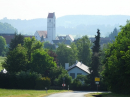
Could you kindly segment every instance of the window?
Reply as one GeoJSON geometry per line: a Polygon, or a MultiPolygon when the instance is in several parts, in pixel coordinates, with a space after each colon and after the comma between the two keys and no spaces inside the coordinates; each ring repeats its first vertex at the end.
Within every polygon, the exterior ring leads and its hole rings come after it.
{"type": "Polygon", "coordinates": [[[51,20],[48,21],[51,22],[51,20]]]}
{"type": "Polygon", "coordinates": [[[70,75],[72,78],[73,80],[75,77],[75,73],[70,73],[70,75]]]}

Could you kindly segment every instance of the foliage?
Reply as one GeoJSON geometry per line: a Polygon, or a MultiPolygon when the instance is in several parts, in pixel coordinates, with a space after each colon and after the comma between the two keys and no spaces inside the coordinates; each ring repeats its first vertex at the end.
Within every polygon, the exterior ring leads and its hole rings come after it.
{"type": "Polygon", "coordinates": [[[9,52],[6,59],[5,60],[5,61],[2,65],[2,67],[6,68],[7,71],[11,73],[14,73],[22,71],[27,71],[27,67],[26,69],[27,65],[27,61],[28,62],[27,58],[26,54],[27,56],[27,50],[19,44],[16,48],[17,49],[13,49],[15,50],[9,52]]]}
{"type": "Polygon", "coordinates": [[[1,57],[0,55],[0,72],[3,68],[2,67],[2,63],[3,63],[6,57],[1,57]]]}
{"type": "Polygon", "coordinates": [[[90,86],[92,90],[96,90],[95,79],[95,77],[99,77],[98,69],[99,69],[100,62],[99,58],[100,54],[99,56],[100,46],[100,30],[97,31],[97,36],[95,36],[96,40],[95,39],[94,44],[92,48],[93,53],[92,56],[92,63],[90,65],[90,71],[91,73],[88,77],[88,78],[90,81],[90,86]]]}
{"type": "Polygon", "coordinates": [[[103,62],[105,66],[105,69],[102,74],[104,81],[107,85],[109,89],[113,92],[126,94],[130,93],[130,75],[129,77],[130,73],[130,60],[129,62],[130,56],[130,38],[129,40],[130,34],[130,23],[128,20],[127,23],[125,26],[121,26],[121,32],[118,33],[118,35],[113,43],[109,44],[110,48],[108,48],[105,52],[105,58],[103,62]]]}
{"type": "MultiPolygon", "coordinates": [[[[66,86],[70,85],[72,82],[72,77],[68,75],[70,74],[67,73],[65,74],[61,74],[57,77],[59,78],[56,78],[54,82],[55,82],[55,85],[60,86],[62,86],[63,83],[67,85],[66,86]],[[64,82],[63,80],[64,77],[64,82]]],[[[66,70],[66,72],[67,72],[67,71],[66,70]]]]}
{"type": "Polygon", "coordinates": [[[19,45],[17,44],[21,44],[23,47],[24,41],[24,36],[20,34],[16,34],[15,32],[15,35],[13,39],[11,39],[11,41],[9,45],[9,51],[11,51],[19,45]]]}
{"type": "Polygon", "coordinates": [[[5,37],[4,39],[1,35],[0,38],[0,56],[3,55],[4,52],[6,48],[6,42],[5,37]]]}
{"type": "Polygon", "coordinates": [[[10,24],[6,23],[1,23],[0,21],[0,33],[12,33],[17,32],[17,29],[15,28],[10,24]]]}
{"type": "Polygon", "coordinates": [[[29,36],[28,38],[25,38],[24,41],[24,46],[27,50],[28,61],[31,61],[31,54],[37,49],[42,49],[43,47],[43,43],[39,41],[36,40],[35,37],[32,37],[32,40],[29,36]]]}
{"type": "Polygon", "coordinates": [[[45,86],[48,90],[49,86],[50,88],[51,82],[50,78],[46,77],[41,77],[43,78],[39,78],[36,80],[36,84],[35,89],[41,89],[39,90],[44,89],[45,89],[45,86]]]}
{"type": "Polygon", "coordinates": [[[58,64],[57,54],[53,51],[52,50],[48,50],[48,52],[49,56],[53,57],[53,61],[57,64],[58,64]]]}
{"type": "Polygon", "coordinates": [[[36,81],[36,79],[43,77],[39,74],[35,72],[26,71],[28,72],[26,72],[22,71],[20,72],[16,73],[18,74],[14,74],[6,73],[7,74],[0,73],[0,81],[1,85],[0,83],[0,88],[4,88],[15,89],[35,89],[36,81]]]}
{"type": "Polygon", "coordinates": [[[56,49],[55,44],[52,44],[48,42],[44,42],[44,48],[49,49],[55,50],[56,49]]]}
{"type": "MultiPolygon", "coordinates": [[[[75,61],[76,59],[77,61],[77,58],[75,54],[77,53],[74,53],[78,51],[74,50],[74,46],[70,45],[73,47],[71,49],[71,47],[66,45],[62,43],[60,44],[59,45],[59,46],[56,51],[57,55],[58,55],[58,59],[59,63],[58,61],[59,65],[58,63],[59,67],[61,64],[64,68],[65,64],[66,63],[70,63],[70,65],[74,63],[75,61]]],[[[74,45],[74,44],[73,43],[73,45],[74,45]]],[[[75,47],[76,47],[76,46],[75,45],[75,47]]]]}
{"type": "Polygon", "coordinates": [[[50,69],[51,67],[55,67],[56,65],[57,64],[53,61],[53,57],[50,57],[47,52],[45,52],[42,48],[41,50],[37,49],[32,53],[31,64],[31,71],[33,71],[43,74],[45,74],[45,71],[50,69]]]}
{"type": "Polygon", "coordinates": [[[77,55],[79,61],[82,61],[82,63],[88,66],[89,66],[89,65],[91,62],[91,54],[92,56],[91,48],[90,48],[92,45],[88,37],[89,36],[84,36],[80,39],[78,39],[78,41],[76,43],[77,49],[78,51],[76,55],[77,55]]]}
{"type": "Polygon", "coordinates": [[[117,36],[119,31],[118,32],[117,28],[114,28],[113,32],[110,33],[109,37],[110,39],[115,41],[115,36],[117,36]]]}

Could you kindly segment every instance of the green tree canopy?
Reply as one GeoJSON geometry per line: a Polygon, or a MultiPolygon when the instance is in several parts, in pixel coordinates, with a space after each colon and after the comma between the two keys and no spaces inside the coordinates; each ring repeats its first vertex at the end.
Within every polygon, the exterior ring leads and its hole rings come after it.
{"type": "Polygon", "coordinates": [[[121,32],[118,33],[118,35],[113,43],[109,44],[110,48],[107,49],[105,53],[105,57],[103,62],[105,66],[105,69],[102,74],[104,81],[108,86],[108,87],[112,92],[121,93],[127,94],[130,93],[130,87],[129,89],[130,85],[130,38],[129,40],[130,36],[130,23],[128,20],[127,23],[125,26],[121,26],[121,32]]]}
{"type": "Polygon", "coordinates": [[[6,46],[6,41],[4,37],[0,36],[0,56],[1,56],[3,51],[5,50],[6,46]]]}
{"type": "Polygon", "coordinates": [[[77,50],[78,50],[77,55],[79,61],[82,61],[82,63],[88,66],[90,65],[91,61],[91,54],[92,56],[91,47],[92,45],[88,37],[89,36],[84,36],[76,42],[77,50]]]}
{"type": "Polygon", "coordinates": [[[76,59],[77,61],[77,56],[75,55],[76,53],[74,52],[77,52],[76,49],[74,49],[76,46],[75,47],[73,43],[71,46],[64,45],[66,44],[61,43],[60,45],[59,43],[59,46],[56,51],[56,52],[58,56],[58,60],[59,64],[57,65],[62,65],[64,68],[65,64],[66,63],[70,63],[72,65],[75,61],[76,59]],[[72,47],[72,48],[71,49],[71,47],[72,47]]]}
{"type": "Polygon", "coordinates": [[[19,44],[23,45],[24,43],[24,36],[20,34],[16,34],[15,32],[15,36],[12,40],[11,38],[11,41],[9,45],[9,50],[11,51],[15,48],[16,48],[18,44],[19,44]]]}

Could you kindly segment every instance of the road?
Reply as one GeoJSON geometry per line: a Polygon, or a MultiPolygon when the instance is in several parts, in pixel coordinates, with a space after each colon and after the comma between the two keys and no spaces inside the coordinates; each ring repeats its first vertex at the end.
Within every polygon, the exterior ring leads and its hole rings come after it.
{"type": "MultiPolygon", "coordinates": [[[[47,96],[48,97],[86,97],[84,95],[89,93],[93,93],[95,92],[87,91],[72,91],[74,92],[70,92],[58,93],[47,96]]],[[[97,93],[96,91],[95,93],[97,93]]]]}

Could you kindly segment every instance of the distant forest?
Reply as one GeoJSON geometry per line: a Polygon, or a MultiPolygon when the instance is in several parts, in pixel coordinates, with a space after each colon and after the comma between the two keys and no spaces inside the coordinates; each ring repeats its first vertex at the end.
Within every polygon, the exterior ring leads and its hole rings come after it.
{"type": "MultiPolygon", "coordinates": [[[[59,35],[64,35],[68,34],[75,35],[83,35],[94,36],[98,28],[99,30],[100,28],[101,36],[106,37],[104,36],[109,36],[109,35],[113,30],[116,26],[117,30],[121,29],[118,27],[121,25],[125,25],[127,20],[130,20],[130,16],[122,15],[111,15],[107,16],[99,15],[70,15],[66,16],[60,17],[56,19],[56,34],[59,35]]],[[[37,30],[47,30],[47,19],[45,18],[41,18],[29,20],[14,19],[10,19],[4,18],[0,20],[0,22],[4,23],[8,23],[12,25],[12,26],[18,30],[18,32],[22,33],[23,34],[33,35],[37,30]]]]}

